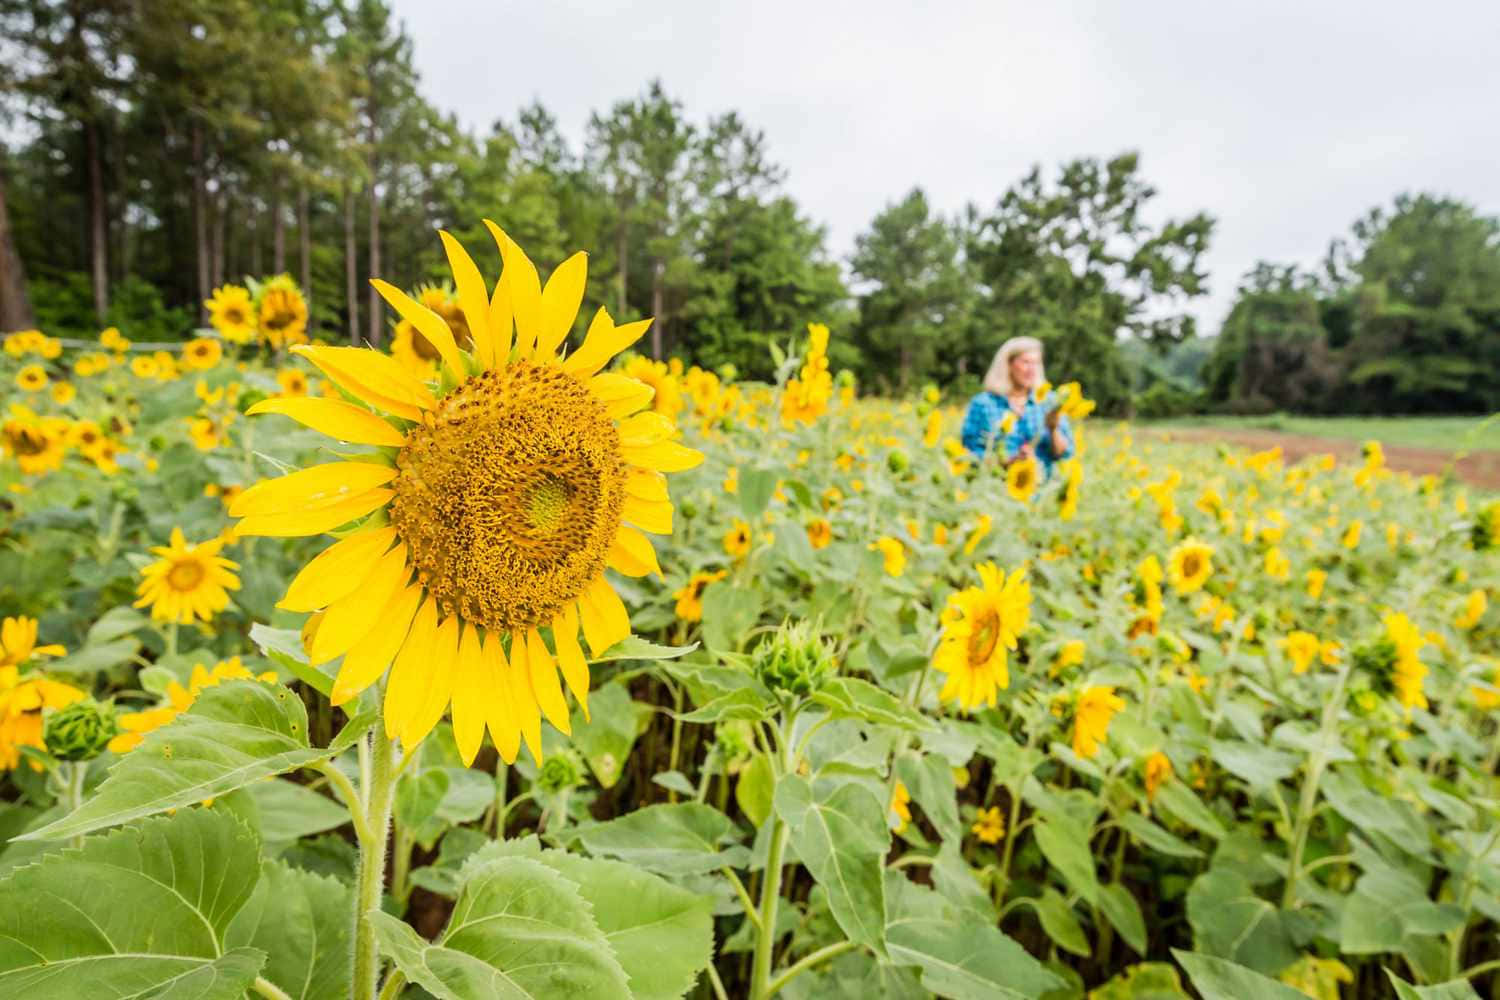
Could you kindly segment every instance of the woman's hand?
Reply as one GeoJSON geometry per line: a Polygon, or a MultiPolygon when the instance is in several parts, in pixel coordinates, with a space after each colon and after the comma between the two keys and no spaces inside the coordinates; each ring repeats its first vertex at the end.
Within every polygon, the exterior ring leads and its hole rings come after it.
{"type": "Polygon", "coordinates": [[[1045,417],[1045,425],[1048,430],[1056,431],[1062,415],[1060,407],[1055,407],[1048,411],[1045,417]]]}

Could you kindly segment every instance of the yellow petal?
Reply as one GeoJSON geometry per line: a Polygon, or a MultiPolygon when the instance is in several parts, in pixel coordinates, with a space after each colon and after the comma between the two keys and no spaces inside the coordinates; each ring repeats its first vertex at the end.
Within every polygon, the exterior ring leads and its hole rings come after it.
{"type": "Polygon", "coordinates": [[[622,516],[625,521],[645,531],[660,535],[670,535],[673,530],[673,505],[669,502],[656,502],[642,500],[627,493],[623,500],[622,516]]]}
{"type": "Polygon", "coordinates": [[[295,537],[322,534],[383,507],[395,495],[391,489],[376,489],[350,498],[339,503],[308,511],[250,516],[235,524],[234,531],[237,536],[295,537]]]}
{"type": "Polygon", "coordinates": [[[333,462],[307,468],[279,477],[262,481],[248,488],[235,499],[229,510],[229,516],[239,518],[254,515],[289,513],[329,506],[383,485],[396,477],[398,471],[390,466],[357,462],[333,462]]]}
{"type": "Polygon", "coordinates": [[[508,764],[514,764],[519,752],[521,736],[516,714],[511,671],[499,634],[490,632],[483,644],[483,655],[489,678],[484,690],[484,711],[491,737],[502,759],[508,764]]]}
{"type": "Polygon", "coordinates": [[[475,346],[475,354],[485,368],[492,366],[494,354],[489,327],[490,304],[485,282],[477,266],[462,245],[447,232],[439,230],[439,236],[443,243],[453,276],[460,305],[475,346]]]}
{"type": "Polygon", "coordinates": [[[452,699],[452,719],[455,741],[465,766],[471,766],[482,744],[485,726],[485,689],[491,682],[489,665],[484,655],[479,633],[475,627],[468,625],[463,628],[458,647],[458,657],[454,672],[452,699]]]}
{"type": "Polygon", "coordinates": [[[490,356],[482,359],[487,369],[498,368],[507,362],[511,350],[513,337],[513,311],[509,286],[502,280],[496,284],[489,306],[489,329],[491,336],[490,356]]]}
{"type": "Polygon", "coordinates": [[[553,621],[553,634],[558,664],[569,689],[577,700],[587,722],[590,718],[587,701],[590,679],[588,664],[578,640],[579,621],[576,608],[572,605],[567,605],[557,620],[553,621]]]}
{"type": "Polygon", "coordinates": [[[459,618],[455,615],[442,620],[433,636],[430,646],[425,688],[419,707],[408,715],[401,739],[408,752],[416,747],[426,738],[441,719],[451,700],[459,643],[459,618]]]}
{"type": "Polygon", "coordinates": [[[535,357],[541,360],[550,359],[571,330],[576,320],[585,290],[587,270],[587,254],[581,251],[574,254],[553,270],[541,295],[541,323],[538,331],[535,357]]]}
{"type": "Polygon", "coordinates": [[[375,618],[369,631],[346,654],[332,689],[331,701],[334,706],[341,706],[358,695],[383,674],[403,644],[422,597],[421,586],[408,586],[395,596],[375,618]]]}
{"type": "Polygon", "coordinates": [[[651,324],[652,320],[646,319],[617,327],[607,312],[601,306],[591,322],[583,343],[578,350],[567,357],[563,364],[563,369],[582,378],[596,374],[618,354],[639,340],[651,324]]]}
{"type": "Polygon", "coordinates": [[[528,651],[523,632],[513,632],[510,656],[510,671],[511,691],[514,697],[513,708],[517,723],[527,746],[536,762],[540,764],[543,760],[541,737],[541,714],[532,685],[528,651]]]}
{"type": "Polygon", "coordinates": [[[651,411],[634,414],[619,423],[619,433],[622,446],[631,447],[645,447],[664,440],[670,440],[675,433],[675,425],[664,415],[651,411]]]}
{"type": "Polygon", "coordinates": [[[580,619],[586,639],[594,656],[598,657],[611,647],[628,636],[630,632],[628,613],[620,599],[602,574],[581,596],[578,603],[580,619]]]}
{"type": "Polygon", "coordinates": [[[654,388],[636,379],[615,373],[606,373],[592,377],[587,384],[589,388],[604,404],[610,416],[618,419],[649,405],[654,394],[654,388]]]}
{"type": "Polygon", "coordinates": [[[642,446],[622,446],[621,450],[622,456],[628,463],[639,467],[667,472],[681,471],[695,467],[703,461],[702,453],[671,441],[659,441],[653,444],[642,446]]]}
{"type": "Polygon", "coordinates": [[[450,328],[445,320],[431,309],[412,299],[398,288],[378,278],[371,278],[370,282],[377,292],[435,348],[454,377],[461,380],[467,376],[467,370],[450,328]]]}
{"type": "Polygon", "coordinates": [[[395,738],[406,728],[408,718],[421,708],[425,692],[424,677],[432,654],[433,638],[438,626],[437,604],[430,598],[422,602],[411,623],[410,630],[395,659],[387,685],[383,711],[385,730],[388,738],[395,738]]]}
{"type": "Polygon", "coordinates": [[[570,719],[555,664],[537,628],[530,628],[526,634],[527,659],[532,692],[541,711],[555,728],[565,734],[571,734],[570,719]]]}
{"type": "Polygon", "coordinates": [[[402,447],[406,442],[406,435],[376,414],[342,400],[308,396],[304,397],[280,397],[263,400],[250,408],[246,413],[251,416],[268,413],[285,415],[321,433],[341,441],[359,444],[393,447],[402,447]]]}
{"type": "Polygon", "coordinates": [[[662,575],[653,547],[649,539],[637,529],[621,524],[608,557],[608,566],[630,577],[642,577],[652,573],[662,575]]]}
{"type": "Polygon", "coordinates": [[[499,247],[504,264],[502,280],[508,285],[516,330],[516,346],[521,357],[531,357],[541,329],[542,313],[540,280],[535,266],[517,244],[492,221],[485,218],[484,223],[499,247]]]}
{"type": "Polygon", "coordinates": [[[669,502],[669,493],[665,476],[653,470],[637,468],[629,468],[624,490],[627,495],[649,502],[669,502]]]}
{"type": "Polygon", "coordinates": [[[395,539],[395,528],[386,527],[372,530],[360,531],[334,543],[306,564],[294,579],[277,607],[294,612],[310,612],[328,606],[361,586],[381,555],[390,548],[395,539]]]}
{"type": "Polygon", "coordinates": [[[429,389],[391,357],[380,352],[365,348],[298,345],[292,348],[292,352],[305,356],[339,386],[379,410],[413,421],[420,421],[422,411],[433,409],[437,403],[429,389]]]}
{"type": "Polygon", "coordinates": [[[342,655],[371,630],[378,614],[405,586],[412,572],[406,561],[407,550],[404,544],[399,545],[382,555],[357,589],[329,606],[315,635],[309,655],[310,662],[316,666],[342,655]]]}

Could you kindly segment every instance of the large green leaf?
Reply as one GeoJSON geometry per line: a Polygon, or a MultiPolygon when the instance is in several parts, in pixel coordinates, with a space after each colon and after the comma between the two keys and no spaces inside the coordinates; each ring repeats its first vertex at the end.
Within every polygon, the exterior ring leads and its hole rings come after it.
{"type": "Polygon", "coordinates": [[[580,752],[603,789],[611,788],[618,781],[631,748],[640,733],[644,719],[650,715],[650,708],[632,701],[625,683],[609,683],[589,694],[590,720],[574,719],[571,736],[572,743],[580,752]]]}
{"type": "Polygon", "coordinates": [[[1030,901],[1048,937],[1059,947],[1076,955],[1087,956],[1091,954],[1089,943],[1068,901],[1055,889],[1050,886],[1044,889],[1042,896],[1030,901]]]}
{"type": "Polygon", "coordinates": [[[368,913],[381,946],[409,979],[441,1000],[516,1000],[523,998],[559,1000],[631,996],[628,978],[574,883],[539,861],[524,857],[501,857],[472,868],[441,941],[433,945],[421,939],[408,925],[378,910],[368,913]]]}
{"type": "Polygon", "coordinates": [[[1127,810],[1121,817],[1121,824],[1127,832],[1147,846],[1161,853],[1176,857],[1191,858],[1203,858],[1203,851],[1169,832],[1139,813],[1127,810]]]}
{"type": "Polygon", "coordinates": [[[1069,886],[1092,904],[1098,901],[1098,884],[1095,861],[1089,847],[1087,827],[1058,816],[1043,815],[1035,827],[1036,840],[1049,864],[1060,872],[1069,886]]]}
{"type": "Polygon", "coordinates": [[[1267,973],[1276,973],[1296,960],[1297,955],[1280,912],[1273,904],[1257,895],[1243,875],[1227,869],[1213,868],[1196,879],[1190,887],[1187,897],[1188,920],[1193,929],[1195,947],[1201,952],[1244,964],[1267,973]]]}
{"type": "Polygon", "coordinates": [[[284,845],[304,837],[339,827],[350,821],[349,812],[343,804],[305,786],[283,779],[274,778],[251,783],[246,790],[254,800],[259,812],[261,841],[268,845],[284,845]]]}
{"type": "Polygon", "coordinates": [[[1428,986],[1415,986],[1407,983],[1390,970],[1385,969],[1386,974],[1400,1000],[1480,1000],[1479,995],[1468,980],[1460,979],[1428,986]]]}
{"type": "Polygon", "coordinates": [[[956,798],[957,792],[952,768],[937,754],[906,753],[897,758],[896,764],[897,774],[917,803],[945,841],[960,841],[963,833],[958,813],[956,798]]]}
{"type": "Polygon", "coordinates": [[[789,829],[789,841],[798,858],[827,893],[831,912],[849,939],[883,954],[886,913],[883,878],[883,858],[889,849],[890,837],[883,804],[866,786],[852,781],[836,784],[824,781],[817,786],[802,776],[790,773],[778,781],[774,796],[775,811],[789,829]]]}
{"type": "Polygon", "coordinates": [[[689,802],[648,806],[607,822],[577,826],[566,831],[567,836],[580,842],[591,853],[616,858],[665,875],[680,876],[710,872],[725,866],[740,867],[749,861],[749,851],[734,842],[738,835],[733,822],[726,816],[706,804],[689,802]]]}
{"type": "Polygon", "coordinates": [[[259,876],[258,846],[252,832],[234,817],[216,810],[193,809],[84,841],[83,847],[51,854],[0,881],[0,996],[42,1000],[76,1000],[87,997],[192,997],[201,1000],[237,1000],[258,972],[266,955],[248,947],[225,951],[226,930],[254,890],[259,876]]]}
{"type": "Polygon", "coordinates": [[[1100,886],[1098,906],[1125,942],[1139,955],[1146,955],[1146,926],[1139,904],[1129,890],[1119,882],[1100,886]]]}
{"type": "Polygon", "coordinates": [[[326,750],[308,744],[306,711],[299,697],[284,686],[253,681],[236,681],[205,689],[191,708],[168,725],[148,735],[141,745],[121,757],[95,794],[70,815],[18,839],[64,839],[217,797],[267,777],[337,755],[352,744],[374,723],[374,717],[362,715],[350,721],[326,750]]]}
{"type": "Polygon", "coordinates": [[[812,701],[829,709],[834,718],[856,718],[866,722],[917,731],[930,731],[936,728],[930,719],[882,689],[864,680],[850,677],[833,677],[811,696],[812,701]]]}
{"type": "Polygon", "coordinates": [[[353,889],[345,883],[275,862],[267,862],[253,894],[228,927],[225,945],[250,947],[265,952],[268,957],[261,975],[296,1000],[320,1000],[347,996],[352,970],[353,889]]]}
{"type": "Polygon", "coordinates": [[[1307,1000],[1302,992],[1243,966],[1214,956],[1174,950],[1173,954],[1187,972],[1192,983],[1206,1000],[1307,1000]]]}

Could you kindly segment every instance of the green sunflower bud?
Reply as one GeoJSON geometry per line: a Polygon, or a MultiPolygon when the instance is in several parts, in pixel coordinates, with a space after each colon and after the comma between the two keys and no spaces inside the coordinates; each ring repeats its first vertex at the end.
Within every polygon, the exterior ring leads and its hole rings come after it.
{"type": "Polygon", "coordinates": [[[834,669],[831,646],[805,620],[794,623],[784,623],[767,642],[762,643],[755,651],[754,663],[757,676],[773,692],[804,696],[818,689],[834,669]]]}
{"type": "Polygon", "coordinates": [[[909,458],[903,450],[899,449],[893,449],[887,455],[887,467],[892,474],[900,475],[909,469],[909,458]]]}
{"type": "Polygon", "coordinates": [[[537,781],[539,788],[546,792],[555,793],[581,784],[583,779],[582,770],[579,762],[571,752],[564,751],[547,757],[540,769],[537,781]]]}
{"type": "Polygon", "coordinates": [[[44,725],[43,741],[52,756],[65,761],[86,761],[99,756],[119,730],[112,705],[98,703],[89,697],[48,713],[44,725]]]}

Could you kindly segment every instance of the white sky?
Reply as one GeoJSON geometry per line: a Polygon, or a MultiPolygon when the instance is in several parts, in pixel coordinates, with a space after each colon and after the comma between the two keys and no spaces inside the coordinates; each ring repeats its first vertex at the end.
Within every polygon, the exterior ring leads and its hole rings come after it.
{"type": "Polygon", "coordinates": [[[766,132],[771,159],[787,168],[789,189],[807,214],[828,227],[830,250],[843,259],[875,213],[918,184],[945,214],[972,200],[987,207],[1032,164],[1139,149],[1145,178],[1159,190],[1156,217],[1206,211],[1219,221],[1207,260],[1212,292],[1195,305],[1201,332],[1216,332],[1240,276],[1259,259],[1310,264],[1364,211],[1404,190],[1429,190],[1465,198],[1489,213],[1500,212],[1500,15],[1496,0],[1426,4],[1378,2],[1141,3],[844,3],[766,0],[751,4],[393,0],[412,37],[426,95],[477,131],[539,97],[572,140],[581,140],[588,114],[639,92],[658,75],[694,121],[731,108],[766,132]]]}

